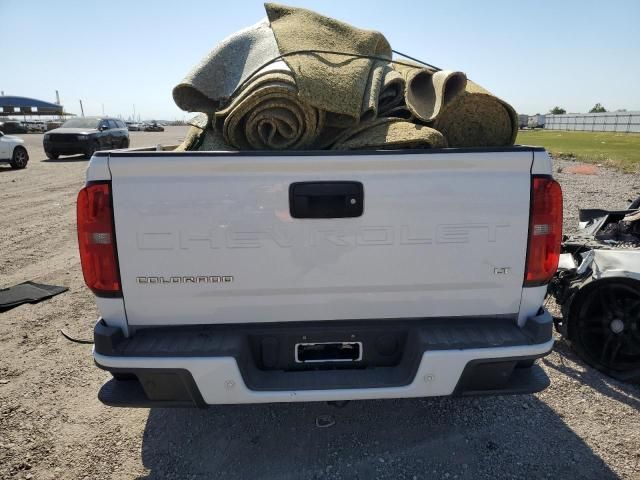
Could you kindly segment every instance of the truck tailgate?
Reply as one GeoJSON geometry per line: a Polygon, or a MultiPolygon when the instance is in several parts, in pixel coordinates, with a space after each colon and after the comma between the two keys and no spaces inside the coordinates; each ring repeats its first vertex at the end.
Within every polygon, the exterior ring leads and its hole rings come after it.
{"type": "Polygon", "coordinates": [[[155,325],[429,317],[515,314],[519,311],[526,254],[529,216],[531,151],[516,149],[502,152],[461,151],[346,154],[241,154],[142,152],[118,152],[110,155],[117,250],[127,319],[130,325],[155,325]],[[338,218],[293,218],[290,211],[290,185],[299,182],[360,182],[363,187],[363,211],[361,216],[338,218]]]}

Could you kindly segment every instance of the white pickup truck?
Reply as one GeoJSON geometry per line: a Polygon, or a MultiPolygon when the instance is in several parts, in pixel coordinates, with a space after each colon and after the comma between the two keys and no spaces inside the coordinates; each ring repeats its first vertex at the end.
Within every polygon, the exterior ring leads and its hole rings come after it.
{"type": "Polygon", "coordinates": [[[94,329],[94,362],[113,376],[98,393],[102,402],[115,406],[199,406],[260,402],[333,401],[362,399],[535,392],[548,386],[548,378],[534,361],[552,350],[552,317],[543,307],[546,285],[556,271],[561,242],[562,196],[559,185],[551,178],[552,162],[543,149],[516,145],[508,148],[343,152],[184,152],[133,150],[95,153],[88,168],[87,183],[78,196],[78,229],[81,260],[86,283],[94,291],[101,316],[94,329]]]}

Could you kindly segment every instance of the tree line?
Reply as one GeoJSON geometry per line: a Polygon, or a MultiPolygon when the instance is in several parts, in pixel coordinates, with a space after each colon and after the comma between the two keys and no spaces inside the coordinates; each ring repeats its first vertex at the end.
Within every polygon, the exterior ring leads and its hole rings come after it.
{"type": "MultiPolygon", "coordinates": [[[[606,108],[602,105],[600,103],[596,103],[589,111],[589,113],[603,113],[607,112],[606,108]]],[[[549,114],[567,114],[566,109],[563,108],[558,106],[556,106],[549,110],[549,114]]]]}

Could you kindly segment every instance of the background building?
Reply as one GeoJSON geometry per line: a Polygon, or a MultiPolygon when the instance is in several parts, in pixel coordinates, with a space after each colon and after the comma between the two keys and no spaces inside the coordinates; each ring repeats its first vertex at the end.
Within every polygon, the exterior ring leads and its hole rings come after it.
{"type": "Polygon", "coordinates": [[[65,113],[62,105],[31,98],[16,96],[0,96],[0,117],[17,116],[53,116],[62,117],[70,114],[65,113]]]}

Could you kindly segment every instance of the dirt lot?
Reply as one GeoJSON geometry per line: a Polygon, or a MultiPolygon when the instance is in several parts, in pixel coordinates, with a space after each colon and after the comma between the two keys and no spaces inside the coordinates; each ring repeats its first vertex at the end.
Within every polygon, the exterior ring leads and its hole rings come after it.
{"type": "MultiPolygon", "coordinates": [[[[32,160],[25,171],[12,171],[0,165],[0,288],[29,280],[68,286],[70,291],[39,304],[22,306],[0,314],[0,478],[50,479],[205,478],[257,478],[416,479],[539,478],[640,479],[640,388],[616,382],[584,366],[561,341],[542,364],[552,380],[551,387],[540,394],[523,396],[352,402],[340,410],[322,403],[215,407],[208,410],[175,409],[129,410],[108,408],[99,403],[95,394],[109,375],[93,366],[90,346],[67,342],[58,332],[62,327],[80,337],[90,338],[97,311],[91,295],[84,287],[76,248],[74,206],[77,191],[81,187],[87,162],[77,157],[47,162],[41,148],[41,135],[25,135],[32,160]],[[329,428],[317,428],[316,417],[331,414],[336,424],[329,428]]],[[[557,174],[565,188],[567,228],[575,226],[577,206],[620,207],[640,192],[640,178],[602,169],[598,175],[557,174]]],[[[177,143],[186,130],[171,127],[164,134],[131,132],[132,146],[177,143]]]]}

